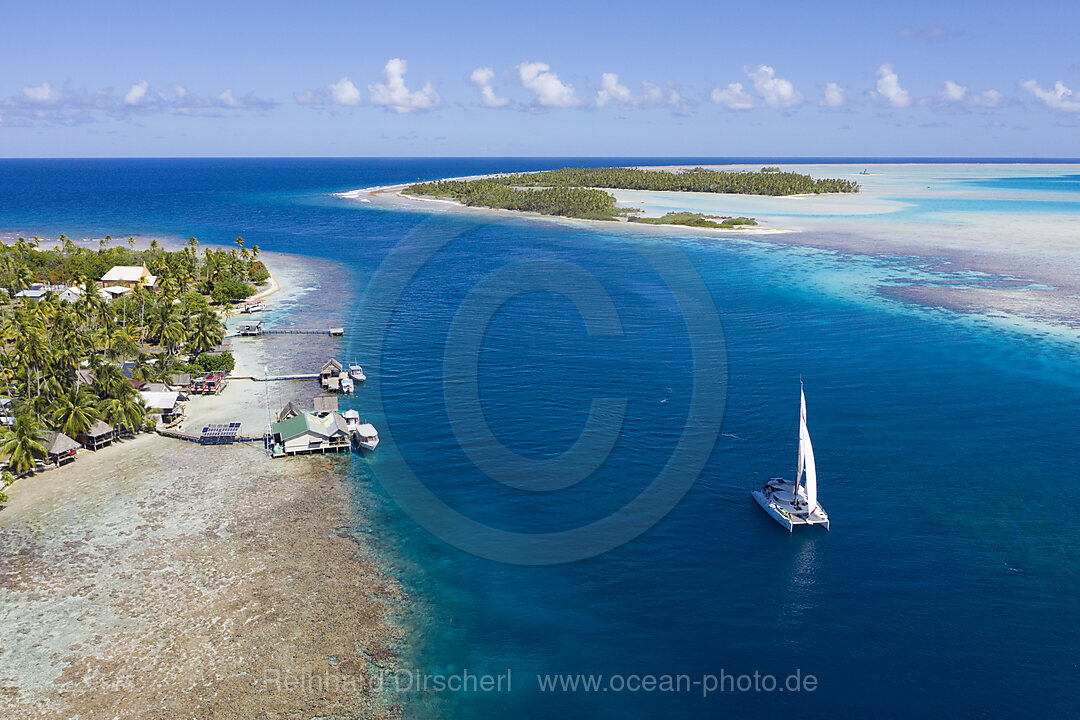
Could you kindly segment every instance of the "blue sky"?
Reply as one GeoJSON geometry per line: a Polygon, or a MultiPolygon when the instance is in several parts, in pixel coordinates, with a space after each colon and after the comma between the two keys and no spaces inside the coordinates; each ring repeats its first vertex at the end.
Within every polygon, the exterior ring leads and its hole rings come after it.
{"type": "Polygon", "coordinates": [[[0,156],[577,156],[1080,156],[1080,4],[1073,2],[907,2],[900,4],[834,1],[824,3],[576,2],[515,3],[243,2],[7,3],[2,11],[4,43],[0,43],[0,156]]]}

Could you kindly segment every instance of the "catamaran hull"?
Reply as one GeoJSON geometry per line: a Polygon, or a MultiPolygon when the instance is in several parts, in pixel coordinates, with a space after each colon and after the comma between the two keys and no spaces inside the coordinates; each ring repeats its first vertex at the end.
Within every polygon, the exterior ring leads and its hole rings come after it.
{"type": "Polygon", "coordinates": [[[794,529],[791,520],[777,508],[766,498],[762,492],[753,490],[752,495],[757,502],[769,515],[790,532],[794,529]]]}
{"type": "Polygon", "coordinates": [[[753,491],[752,495],[757,502],[769,515],[790,532],[792,532],[795,525],[822,525],[827,531],[829,528],[829,519],[820,507],[808,517],[801,517],[797,515],[792,515],[784,511],[771,501],[760,491],[753,491]]]}

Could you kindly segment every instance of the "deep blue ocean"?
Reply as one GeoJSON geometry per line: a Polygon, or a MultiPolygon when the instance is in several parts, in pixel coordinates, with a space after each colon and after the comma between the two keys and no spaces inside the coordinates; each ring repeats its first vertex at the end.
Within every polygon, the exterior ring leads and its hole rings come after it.
{"type": "MultiPolygon", "coordinates": [[[[339,357],[361,359],[372,380],[350,401],[380,427],[384,444],[372,457],[342,463],[375,523],[357,530],[376,542],[413,600],[400,619],[411,635],[407,663],[424,673],[512,674],[511,692],[410,692],[406,715],[421,717],[776,717],[1076,717],[1080,706],[1080,383],[1075,346],[844,291],[882,269],[873,261],[761,242],[722,242],[676,231],[653,234],[598,225],[396,209],[333,198],[331,192],[411,180],[579,164],[684,163],[688,159],[137,160],[0,160],[0,232],[43,236],[164,235],[226,245],[239,235],[262,248],[343,262],[340,313],[348,332],[339,357]],[[786,533],[753,503],[749,490],[794,468],[800,377],[805,385],[823,503],[833,529],[786,533]],[[814,690],[704,692],[703,678],[754,675],[815,677],[814,690]],[[606,691],[542,692],[538,674],[600,674],[606,691]],[[683,692],[628,690],[646,675],[686,677],[683,692]],[[570,449],[575,462],[559,467],[558,456],[570,449]]],[[[994,187],[1062,190],[1054,178],[1005,178],[994,187]]]]}

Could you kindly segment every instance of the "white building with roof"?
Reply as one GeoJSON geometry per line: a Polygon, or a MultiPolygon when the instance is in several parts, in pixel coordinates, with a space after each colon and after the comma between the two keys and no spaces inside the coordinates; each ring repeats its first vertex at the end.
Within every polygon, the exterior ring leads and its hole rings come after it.
{"type": "Polygon", "coordinates": [[[145,265],[139,266],[113,266],[101,279],[101,283],[107,290],[117,286],[133,290],[140,285],[147,288],[152,288],[156,286],[157,278],[149,272],[145,265]]]}

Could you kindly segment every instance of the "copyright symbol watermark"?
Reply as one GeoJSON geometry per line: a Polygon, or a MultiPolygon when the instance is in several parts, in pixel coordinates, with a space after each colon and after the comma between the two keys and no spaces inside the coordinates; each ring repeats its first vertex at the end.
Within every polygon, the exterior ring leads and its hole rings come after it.
{"type": "MultiPolygon", "coordinates": [[[[631,541],[656,524],[683,498],[704,468],[720,432],[727,387],[726,349],[719,313],[711,295],[695,268],[677,247],[654,243],[628,245],[658,275],[677,307],[689,341],[693,364],[690,396],[682,432],[665,465],[637,496],[606,516],[571,529],[520,532],[489,526],[453,508],[430,489],[408,464],[394,441],[392,427],[380,428],[380,454],[393,471],[378,474],[384,489],[415,522],[447,543],[479,557],[510,564],[543,565],[565,563],[596,556],[631,541]]],[[[623,316],[602,282],[579,265],[559,259],[509,261],[473,284],[456,308],[447,331],[442,361],[444,406],[458,445],[472,464],[492,480],[521,493],[525,501],[536,494],[564,492],[589,478],[606,460],[620,438],[628,399],[617,397],[591,397],[587,422],[576,443],[555,457],[525,457],[502,445],[487,423],[480,400],[480,358],[486,330],[504,303],[535,291],[561,295],[574,304],[590,336],[616,338],[623,336],[623,316]]],[[[383,353],[396,313],[418,274],[438,267],[439,255],[457,242],[468,239],[470,225],[444,223],[438,216],[424,223],[390,253],[369,282],[360,311],[367,341],[383,353]]],[[[372,373],[363,397],[373,411],[386,415],[380,372],[372,373]]]]}

